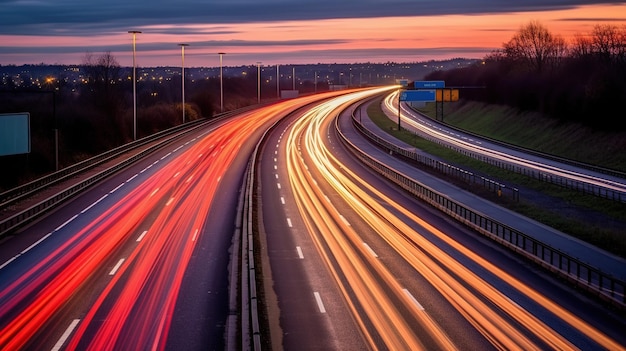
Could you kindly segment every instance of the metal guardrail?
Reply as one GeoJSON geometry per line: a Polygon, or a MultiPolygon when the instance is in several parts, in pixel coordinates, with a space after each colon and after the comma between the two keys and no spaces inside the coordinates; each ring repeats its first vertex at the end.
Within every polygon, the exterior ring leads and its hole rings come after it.
{"type": "MultiPolygon", "coordinates": [[[[380,162],[368,155],[351,142],[347,138],[341,131],[336,120],[336,129],[343,142],[353,154],[369,167],[415,196],[469,227],[566,279],[577,286],[622,309],[626,308],[626,282],[616,278],[557,249],[543,243],[521,232],[451,199],[445,195],[434,190],[380,162]]],[[[353,116],[353,124],[359,124],[353,116]]]]}
{"type": "MultiPolygon", "coordinates": [[[[109,168],[94,175],[54,195],[53,195],[29,208],[3,220],[0,223],[0,238],[22,226],[31,222],[43,214],[92,185],[114,173],[128,166],[153,152],[155,148],[149,148],[138,153],[109,168]]],[[[183,129],[190,131],[196,129],[208,121],[202,120],[198,123],[185,125],[183,129]]],[[[79,170],[51,181],[55,182],[62,178],[75,174],[77,172],[81,172],[94,167],[94,163],[86,168],[79,170]]],[[[182,128],[177,128],[174,132],[159,134],[154,136],[150,141],[151,142],[166,135],[171,135],[178,131],[182,128]]],[[[49,186],[51,182],[40,186],[41,187],[49,186]]],[[[142,139],[142,145],[148,142],[142,139]]],[[[133,149],[129,148],[123,152],[133,149]]],[[[110,155],[107,159],[112,158],[110,155]]],[[[95,164],[100,164],[102,161],[95,164]]]]}
{"type": "Polygon", "coordinates": [[[369,130],[352,115],[353,124],[358,131],[387,152],[399,155],[405,159],[415,163],[424,165],[443,174],[451,176],[464,181],[468,183],[480,186],[489,191],[501,196],[509,197],[514,201],[519,201],[519,190],[515,188],[485,177],[476,175],[472,172],[432,158],[426,155],[420,154],[414,151],[400,147],[379,136],[375,133],[369,130]]]}
{"type": "MultiPolygon", "coordinates": [[[[442,142],[442,141],[425,133],[418,133],[421,137],[462,154],[488,164],[510,171],[527,176],[531,178],[546,182],[569,189],[603,198],[617,202],[626,203],[626,192],[608,189],[607,188],[568,178],[535,170],[506,162],[442,142]]],[[[448,124],[444,124],[448,127],[458,131],[488,140],[493,143],[544,158],[616,177],[622,178],[626,178],[625,173],[605,168],[599,167],[570,160],[513,145],[482,136],[477,135],[467,131],[456,128],[448,124]]],[[[430,118],[417,111],[416,112],[426,118],[430,118]]],[[[407,129],[401,128],[409,132],[413,132],[407,129]]]]}
{"type": "Polygon", "coordinates": [[[197,120],[192,122],[174,127],[154,134],[149,136],[118,147],[72,165],[23,185],[8,190],[0,194],[0,210],[7,207],[16,202],[39,191],[43,188],[48,187],[69,178],[95,167],[122,154],[145,145],[163,137],[169,136],[187,128],[190,128],[205,122],[207,120],[197,120]]]}
{"type": "MultiPolygon", "coordinates": [[[[91,169],[122,154],[163,138],[172,137],[163,141],[161,145],[178,137],[177,133],[187,133],[206,124],[217,123],[234,115],[248,111],[258,107],[260,105],[252,105],[235,110],[219,114],[210,120],[202,119],[176,126],[111,150],[19,187],[10,190],[0,195],[0,209],[5,207],[25,197],[33,194],[44,188],[91,169]]],[[[126,159],[120,163],[94,175],[85,180],[78,183],[12,216],[0,221],[0,239],[20,227],[31,222],[43,214],[97,182],[153,152],[156,148],[150,148],[126,159]]]]}

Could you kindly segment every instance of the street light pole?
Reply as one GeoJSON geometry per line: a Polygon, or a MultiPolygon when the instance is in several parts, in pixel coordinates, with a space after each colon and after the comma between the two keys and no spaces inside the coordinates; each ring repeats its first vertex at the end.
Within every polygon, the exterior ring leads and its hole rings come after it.
{"type": "Polygon", "coordinates": [[[133,140],[137,140],[137,117],[136,86],[136,59],[135,55],[136,51],[136,34],[143,33],[140,31],[132,30],[127,32],[131,34],[133,40],[132,44],[133,52],[133,140]]]}
{"type": "Polygon", "coordinates": [[[224,112],[223,91],[223,67],[222,63],[223,55],[226,53],[221,52],[217,54],[219,54],[220,62],[220,100],[221,112],[224,112]]]}
{"type": "Polygon", "coordinates": [[[261,62],[257,62],[257,75],[258,79],[257,88],[257,92],[258,104],[260,104],[260,99],[261,101],[260,95],[261,81],[260,68],[261,62]]]}
{"type": "Polygon", "coordinates": [[[277,98],[280,99],[280,79],[279,68],[279,64],[277,64],[277,75],[276,79],[277,83],[277,98]]]}
{"type": "Polygon", "coordinates": [[[181,46],[182,69],[182,109],[183,125],[185,122],[185,75],[184,56],[184,50],[186,46],[190,45],[185,43],[180,43],[179,46],[181,46]]]}

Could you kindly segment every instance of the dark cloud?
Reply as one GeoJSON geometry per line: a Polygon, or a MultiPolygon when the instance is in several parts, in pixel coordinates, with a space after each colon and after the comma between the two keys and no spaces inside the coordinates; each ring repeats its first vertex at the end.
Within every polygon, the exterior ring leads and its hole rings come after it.
{"type": "Polygon", "coordinates": [[[295,20],[309,20],[333,18],[365,18],[387,16],[411,16],[457,14],[478,14],[517,11],[535,11],[568,8],[579,5],[607,3],[611,4],[624,3],[624,1],[564,0],[524,0],[512,1],[490,0],[469,1],[455,0],[268,0],[261,1],[247,0],[152,0],[148,1],[108,0],[87,1],[83,0],[5,0],[0,2],[0,33],[5,34],[40,35],[58,35],[73,32],[79,35],[99,34],[122,31],[132,27],[162,24],[191,24],[196,23],[209,24],[295,20]]]}

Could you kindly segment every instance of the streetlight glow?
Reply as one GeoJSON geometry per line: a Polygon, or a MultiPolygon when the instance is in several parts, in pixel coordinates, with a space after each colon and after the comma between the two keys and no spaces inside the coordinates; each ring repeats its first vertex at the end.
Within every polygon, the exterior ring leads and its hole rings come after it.
{"type": "Polygon", "coordinates": [[[132,30],[127,32],[132,34],[133,64],[133,140],[137,140],[137,116],[136,87],[136,58],[135,54],[136,50],[136,34],[143,33],[140,31],[132,30]]]}
{"type": "Polygon", "coordinates": [[[182,109],[183,125],[185,122],[185,77],[184,54],[184,50],[186,46],[190,45],[185,43],[180,43],[177,45],[181,46],[182,67],[182,109]]]}

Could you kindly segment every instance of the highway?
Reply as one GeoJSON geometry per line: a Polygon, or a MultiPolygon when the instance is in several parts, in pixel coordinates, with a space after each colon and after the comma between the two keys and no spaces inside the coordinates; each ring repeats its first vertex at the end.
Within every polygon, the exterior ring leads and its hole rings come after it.
{"type": "Polygon", "coordinates": [[[113,349],[223,349],[225,323],[228,312],[228,276],[229,250],[235,226],[236,208],[244,172],[252,151],[265,129],[294,109],[324,97],[319,96],[281,102],[243,114],[206,130],[198,131],[188,139],[164,148],[94,187],[2,243],[2,262],[0,266],[0,349],[113,349]]]}
{"type": "Polygon", "coordinates": [[[261,207],[268,257],[267,267],[272,273],[274,324],[280,326],[281,332],[272,335],[272,344],[279,343],[286,349],[337,349],[356,348],[407,350],[432,349],[624,349],[624,341],[620,331],[624,326],[624,319],[572,292],[550,277],[467,230],[446,220],[375,176],[352,158],[341,145],[334,129],[334,117],[363,93],[356,93],[318,106],[283,126],[271,136],[263,153],[261,207]]]}
{"type": "MultiPolygon", "coordinates": [[[[455,223],[411,197],[365,167],[348,152],[336,132],[335,117],[348,115],[357,100],[393,89],[389,88],[333,92],[277,102],[210,126],[164,148],[106,179],[0,244],[0,349],[85,350],[129,349],[182,350],[225,350],[226,323],[229,313],[229,269],[238,203],[243,177],[253,149],[268,129],[258,164],[256,206],[262,265],[266,325],[272,349],[300,350],[389,349],[397,350],[464,349],[470,350],[507,349],[624,349],[626,322],[621,315],[589,299],[502,248],[455,223]]],[[[374,147],[367,152],[382,152],[374,147]]]]}
{"type": "MultiPolygon", "coordinates": [[[[482,157],[493,159],[499,162],[506,163],[518,168],[523,168],[549,176],[563,177],[572,181],[611,191],[622,194],[622,198],[626,198],[626,183],[624,179],[619,177],[597,172],[596,171],[530,154],[483,139],[451,128],[420,115],[404,103],[401,110],[401,123],[403,127],[457,148],[474,153],[482,157]]],[[[390,119],[397,121],[398,117],[398,93],[394,92],[386,96],[383,103],[383,109],[390,119]]]]}

